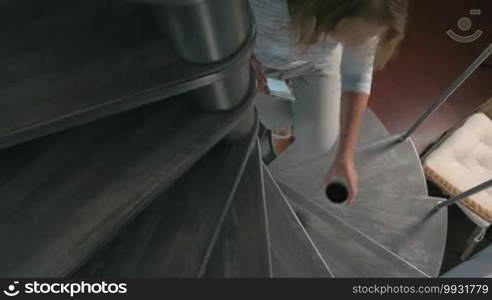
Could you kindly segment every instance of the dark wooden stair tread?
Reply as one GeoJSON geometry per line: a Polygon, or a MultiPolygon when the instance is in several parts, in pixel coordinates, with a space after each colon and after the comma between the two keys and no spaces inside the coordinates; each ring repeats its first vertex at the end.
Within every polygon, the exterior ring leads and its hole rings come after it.
{"type": "Polygon", "coordinates": [[[75,270],[103,243],[182,175],[238,124],[239,118],[252,109],[252,94],[241,106],[232,111],[210,114],[194,111],[192,103],[178,99],[153,104],[51,136],[0,151],[0,164],[2,168],[0,180],[0,238],[6,242],[0,248],[0,276],[64,276],[75,270]]]}
{"type": "Polygon", "coordinates": [[[185,62],[176,55],[154,21],[147,5],[128,1],[102,0],[76,0],[18,1],[3,1],[0,13],[0,44],[0,141],[0,149],[55,132],[173,96],[210,84],[233,72],[248,61],[253,34],[240,51],[224,62],[204,65],[185,62]]]}
{"type": "Polygon", "coordinates": [[[208,153],[189,171],[123,230],[118,235],[115,239],[100,251],[84,266],[73,275],[78,277],[197,277],[202,273],[210,252],[217,239],[217,235],[224,222],[224,217],[230,205],[255,142],[256,131],[234,144],[219,144],[208,153]]]}
{"type": "Polygon", "coordinates": [[[331,163],[336,158],[336,149],[325,155],[295,166],[291,164],[283,169],[281,159],[269,166],[278,182],[313,202],[332,214],[341,218],[348,224],[401,258],[431,277],[438,276],[445,246],[447,222],[446,208],[438,213],[428,216],[439,199],[427,196],[425,178],[418,154],[411,140],[401,141],[401,135],[397,134],[358,147],[355,158],[358,175],[359,188],[357,197],[351,205],[338,205],[327,200],[324,190],[326,186],[323,179],[331,163]]]}
{"type": "Polygon", "coordinates": [[[264,169],[265,191],[268,216],[269,230],[272,252],[272,259],[273,277],[291,277],[295,278],[318,277],[333,277],[330,267],[326,263],[310,237],[302,226],[302,224],[269,171],[265,165],[264,169]]]}
{"type": "MultiPolygon", "coordinates": [[[[281,188],[286,196],[292,204],[295,210],[304,216],[304,223],[307,231],[331,268],[336,277],[362,278],[363,277],[375,278],[384,277],[426,277],[430,276],[399,256],[356,229],[351,226],[343,220],[343,215],[337,217],[336,215],[297,193],[283,184],[280,184],[281,188]]],[[[418,201],[415,205],[419,205],[418,201]]]]}
{"type": "Polygon", "coordinates": [[[234,197],[228,210],[220,234],[204,271],[203,276],[215,278],[267,278],[272,276],[270,247],[267,223],[267,215],[264,191],[261,155],[258,143],[249,160],[234,197]]]}

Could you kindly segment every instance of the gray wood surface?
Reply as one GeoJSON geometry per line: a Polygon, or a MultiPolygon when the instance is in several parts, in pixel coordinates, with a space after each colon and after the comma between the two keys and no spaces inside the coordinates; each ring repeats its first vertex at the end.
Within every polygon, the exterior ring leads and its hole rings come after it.
{"type": "Polygon", "coordinates": [[[161,195],[130,224],[121,231],[114,240],[95,255],[91,259],[84,267],[73,275],[79,277],[198,277],[209,259],[208,254],[215,245],[217,235],[224,223],[224,217],[231,204],[250,154],[255,144],[256,132],[252,132],[246,138],[233,144],[220,144],[215,147],[171,187],[161,195]]]}
{"type": "Polygon", "coordinates": [[[333,204],[325,198],[323,178],[330,166],[335,156],[334,151],[321,157],[298,163],[292,162],[287,162],[285,167],[281,159],[271,164],[272,172],[279,181],[342,219],[430,276],[438,276],[445,243],[447,220],[446,210],[430,217],[426,216],[438,200],[426,197],[426,184],[419,158],[411,140],[403,141],[396,135],[359,147],[356,154],[356,164],[359,174],[359,195],[352,205],[346,206],[333,204]]]}
{"type": "MultiPolygon", "coordinates": [[[[364,117],[359,138],[358,145],[361,146],[371,143],[371,142],[389,137],[389,133],[377,116],[370,110],[368,109],[364,115],[364,117]]],[[[300,150],[296,147],[294,142],[277,160],[272,167],[276,169],[283,168],[289,168],[290,166],[294,166],[317,159],[318,156],[313,157],[310,154],[300,150]]],[[[267,135],[266,137],[261,140],[263,156],[269,162],[273,159],[271,145],[267,135]]],[[[258,106],[258,98],[256,104],[259,108],[264,109],[266,108],[258,106]]],[[[270,114],[273,116],[278,116],[275,114],[270,114]]],[[[275,100],[279,102],[283,100],[275,100]]],[[[281,113],[278,117],[282,117],[281,113]]]]}
{"type": "Polygon", "coordinates": [[[210,114],[196,112],[190,103],[178,99],[154,104],[52,136],[0,151],[0,164],[2,171],[0,178],[0,239],[7,241],[0,248],[0,276],[32,277],[63,276],[78,268],[97,249],[190,168],[235,126],[240,118],[252,105],[251,98],[240,107],[230,112],[210,114]]]}
{"type": "MultiPolygon", "coordinates": [[[[365,234],[366,230],[360,230],[350,225],[350,221],[334,214],[316,203],[303,197],[283,184],[281,188],[292,204],[297,213],[301,215],[307,231],[322,254],[326,262],[330,265],[335,277],[367,277],[371,278],[378,277],[428,277],[429,275],[399,256],[389,249],[365,234]]],[[[358,216],[374,226],[371,233],[377,230],[381,232],[381,235],[386,235],[388,240],[394,245],[398,243],[400,247],[411,246],[415,248],[427,246],[415,240],[415,234],[405,236],[408,240],[402,242],[402,235],[408,234],[410,230],[402,230],[401,226],[390,226],[386,228],[376,228],[381,222],[372,222],[386,212],[375,211],[375,209],[371,209],[358,216]]],[[[435,199],[423,197],[408,200],[415,206],[417,210],[421,200],[431,204],[436,204],[435,199]]],[[[441,243],[446,233],[432,231],[428,234],[442,234],[437,239],[437,244],[441,243]]],[[[406,222],[408,218],[399,221],[406,222]]],[[[437,263],[430,261],[433,266],[437,263]]],[[[423,207],[430,207],[424,203],[423,207]]],[[[421,254],[426,254],[425,249],[421,254]]],[[[424,230],[429,229],[426,225],[424,230]]],[[[386,218],[393,217],[385,215],[386,218]]]]}
{"type": "Polygon", "coordinates": [[[460,264],[442,275],[443,278],[492,278],[492,245],[477,253],[470,258],[466,261],[460,264]]]}
{"type": "Polygon", "coordinates": [[[219,64],[193,64],[185,62],[176,55],[156,24],[147,6],[129,1],[99,0],[52,0],[10,1],[0,9],[0,81],[0,149],[127,110],[185,92],[214,82],[247,63],[249,58],[251,41],[236,55],[219,64]]]}
{"type": "Polygon", "coordinates": [[[267,278],[272,276],[270,247],[267,223],[267,214],[265,201],[261,157],[258,143],[249,160],[226,216],[224,224],[203,275],[207,277],[220,278],[267,278]]]}
{"type": "Polygon", "coordinates": [[[271,239],[272,257],[273,276],[277,278],[322,278],[333,277],[330,267],[326,263],[310,237],[306,232],[291,206],[266,166],[264,168],[265,191],[267,206],[269,226],[269,231],[271,239]]]}

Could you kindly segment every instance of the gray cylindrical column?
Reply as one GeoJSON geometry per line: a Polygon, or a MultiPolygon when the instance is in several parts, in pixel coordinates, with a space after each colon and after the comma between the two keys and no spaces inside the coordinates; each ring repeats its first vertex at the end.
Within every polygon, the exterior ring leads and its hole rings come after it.
{"type": "Polygon", "coordinates": [[[228,143],[233,143],[237,141],[242,139],[250,134],[254,130],[258,129],[256,125],[258,121],[257,116],[256,108],[252,105],[241,117],[236,127],[231,130],[221,142],[228,143]]]}
{"type": "Polygon", "coordinates": [[[239,50],[247,38],[252,24],[248,1],[244,0],[196,0],[192,1],[186,0],[181,2],[177,1],[155,0],[138,0],[144,2],[152,2],[152,10],[163,32],[172,45],[178,55],[187,61],[198,63],[214,63],[225,59],[239,50]]]}
{"type": "Polygon", "coordinates": [[[245,64],[239,68],[230,71],[226,77],[214,83],[192,91],[189,94],[190,99],[196,102],[197,107],[198,107],[205,111],[223,111],[232,109],[240,105],[254,87],[253,84],[253,79],[249,64],[245,64]]]}

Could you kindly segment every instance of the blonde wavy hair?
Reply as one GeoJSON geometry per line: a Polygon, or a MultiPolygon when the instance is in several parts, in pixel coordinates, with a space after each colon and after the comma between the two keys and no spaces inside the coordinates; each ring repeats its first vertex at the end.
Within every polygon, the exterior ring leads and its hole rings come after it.
{"type": "Polygon", "coordinates": [[[375,68],[382,69],[393,56],[404,37],[407,20],[408,0],[287,0],[291,18],[291,24],[292,30],[298,35],[298,43],[303,46],[309,46],[314,44],[336,29],[342,20],[354,17],[359,17],[371,22],[375,22],[383,25],[387,27],[386,31],[380,37],[375,60],[375,68]]]}

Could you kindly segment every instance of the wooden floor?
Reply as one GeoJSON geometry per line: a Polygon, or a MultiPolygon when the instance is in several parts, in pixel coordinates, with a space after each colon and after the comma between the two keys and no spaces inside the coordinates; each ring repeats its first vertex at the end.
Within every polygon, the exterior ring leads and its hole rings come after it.
{"type": "MultiPolygon", "coordinates": [[[[426,108],[439,97],[492,40],[492,1],[488,0],[411,0],[408,35],[395,59],[383,70],[377,73],[374,80],[373,95],[370,102],[370,107],[381,120],[391,133],[401,132],[409,128],[426,108]],[[481,38],[474,42],[466,44],[453,41],[445,32],[451,28],[457,33],[467,35],[479,29],[484,32],[481,38]],[[461,32],[457,25],[457,20],[462,17],[470,17],[474,26],[467,32],[461,32]],[[470,16],[469,9],[481,9],[481,16],[470,16]]],[[[420,153],[438,139],[440,135],[465,117],[479,105],[492,97],[492,58],[489,58],[452,98],[419,130],[414,134],[413,139],[420,153]]],[[[457,207],[453,206],[449,209],[447,243],[441,272],[445,272],[460,263],[459,257],[464,249],[467,238],[473,230],[474,225],[457,207]]],[[[475,250],[479,251],[491,243],[492,235],[490,230],[488,236],[475,250]]],[[[430,184],[430,195],[439,196],[443,194],[430,184]]]]}
{"type": "MultiPolygon", "coordinates": [[[[420,115],[461,73],[492,40],[492,0],[432,0],[411,0],[410,5],[410,14],[408,35],[397,57],[383,70],[377,73],[375,77],[373,95],[370,102],[370,107],[381,119],[392,134],[406,130],[420,115]],[[457,33],[467,35],[479,29],[485,33],[474,43],[463,44],[453,41],[445,32],[451,28],[457,33]],[[461,32],[456,23],[460,17],[469,17],[472,21],[472,28],[466,32],[461,32]],[[470,9],[481,9],[481,16],[470,16],[470,9]]],[[[476,107],[492,96],[492,66],[482,66],[450,100],[413,137],[420,153],[444,132],[468,114],[476,107]]],[[[487,64],[492,62],[489,57],[487,64]]]]}

